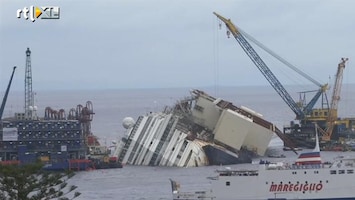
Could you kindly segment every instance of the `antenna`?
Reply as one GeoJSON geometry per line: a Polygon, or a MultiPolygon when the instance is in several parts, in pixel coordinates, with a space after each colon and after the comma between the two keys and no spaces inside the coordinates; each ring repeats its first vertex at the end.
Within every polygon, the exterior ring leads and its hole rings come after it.
{"type": "Polygon", "coordinates": [[[32,79],[31,60],[31,52],[29,48],[27,48],[26,52],[26,56],[25,81],[25,119],[31,119],[33,118],[34,108],[34,102],[32,88],[32,79]]]}

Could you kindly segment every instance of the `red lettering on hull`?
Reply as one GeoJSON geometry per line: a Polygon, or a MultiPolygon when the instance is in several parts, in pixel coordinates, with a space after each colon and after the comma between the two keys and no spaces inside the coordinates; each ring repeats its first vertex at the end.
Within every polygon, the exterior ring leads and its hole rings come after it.
{"type": "Polygon", "coordinates": [[[279,184],[271,184],[270,187],[269,191],[272,192],[296,192],[315,191],[319,191],[323,189],[323,184],[321,183],[315,183],[307,184],[309,183],[303,184],[298,184],[300,183],[295,184],[291,183],[287,183],[285,184],[281,183],[279,184]]]}

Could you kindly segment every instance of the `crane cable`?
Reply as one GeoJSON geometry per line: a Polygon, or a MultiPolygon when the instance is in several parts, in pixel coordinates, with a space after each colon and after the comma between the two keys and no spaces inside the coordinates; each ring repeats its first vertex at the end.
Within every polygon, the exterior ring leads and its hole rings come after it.
{"type": "MultiPolygon", "coordinates": [[[[345,91],[345,94],[342,95],[341,100],[345,100],[345,102],[341,104],[344,105],[343,108],[343,110],[349,112],[347,113],[343,113],[347,115],[345,116],[350,116],[355,113],[355,108],[351,106],[351,92],[350,85],[351,87],[349,80],[349,74],[351,74],[351,68],[347,67],[347,69],[348,73],[345,73],[345,78],[344,76],[345,81],[344,80],[342,81],[347,83],[346,85],[345,83],[345,89],[342,91],[345,91]]],[[[350,66],[349,59],[347,65],[348,66],[350,66]]]]}
{"type": "MultiPolygon", "coordinates": [[[[218,96],[219,90],[218,92],[219,78],[219,36],[218,32],[219,34],[218,28],[215,32],[214,30],[213,50],[213,54],[214,70],[214,90],[215,96],[218,96]]],[[[214,21],[216,22],[214,23],[220,24],[219,26],[218,26],[220,29],[221,25],[219,22],[218,19],[214,21]]],[[[217,24],[213,24],[214,28],[212,29],[215,30],[215,25],[217,24]]]]}
{"type": "Polygon", "coordinates": [[[238,29],[238,31],[248,39],[258,46],[271,55],[284,64],[299,74],[315,84],[316,85],[320,87],[324,86],[323,85],[305,73],[303,72],[293,65],[278,55],[270,49],[257,40],[247,33],[243,31],[240,27],[236,26],[238,29]]]}

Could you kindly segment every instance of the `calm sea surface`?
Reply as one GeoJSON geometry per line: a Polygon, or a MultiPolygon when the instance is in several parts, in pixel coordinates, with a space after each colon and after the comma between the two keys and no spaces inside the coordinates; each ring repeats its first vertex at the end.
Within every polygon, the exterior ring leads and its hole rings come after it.
{"type": "MultiPolygon", "coordinates": [[[[85,105],[88,100],[92,101],[95,113],[92,125],[92,132],[99,137],[102,144],[111,145],[113,140],[118,140],[125,132],[122,123],[123,118],[128,116],[136,119],[140,115],[153,111],[160,111],[166,106],[170,106],[180,99],[190,95],[190,88],[176,88],[172,89],[145,89],[121,90],[75,91],[36,91],[35,102],[40,117],[44,117],[44,109],[48,106],[58,110],[64,108],[68,114],[69,108],[74,108],[79,104],[85,105]]],[[[132,166],[125,166],[121,169],[100,170],[85,172],[79,172],[71,179],[71,183],[77,185],[79,190],[82,194],[78,199],[121,199],[144,200],[172,199],[169,178],[175,179],[181,183],[182,190],[200,190],[209,188],[210,182],[206,177],[215,175],[214,170],[222,168],[218,166],[213,166],[193,168],[176,168],[132,166]]],[[[243,105],[260,113],[267,119],[277,125],[280,129],[295,117],[293,113],[270,86],[252,86],[246,87],[199,88],[212,96],[220,97],[239,106],[243,105]]],[[[344,85],[341,93],[342,98],[338,109],[339,117],[355,117],[355,85],[344,85]]],[[[11,116],[16,112],[23,112],[24,98],[23,92],[10,91],[4,114],[4,116],[11,116]]],[[[274,138],[270,144],[269,151],[286,154],[288,160],[292,160],[297,156],[290,152],[282,152],[282,143],[278,138],[274,138]]],[[[343,153],[333,152],[322,152],[324,158],[329,160],[343,153]]],[[[299,89],[291,87],[288,91],[297,100],[299,89]]],[[[251,168],[248,164],[231,166],[235,168],[251,168]]],[[[346,156],[355,154],[347,151],[346,156]]],[[[1,91],[1,98],[5,92],[1,91]]],[[[308,100],[312,99],[311,95],[308,100]]]]}

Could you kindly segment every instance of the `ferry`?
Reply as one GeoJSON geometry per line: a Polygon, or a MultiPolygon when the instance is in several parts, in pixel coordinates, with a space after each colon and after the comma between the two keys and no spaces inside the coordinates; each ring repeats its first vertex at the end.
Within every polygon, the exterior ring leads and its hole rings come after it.
{"type": "Polygon", "coordinates": [[[174,200],[251,200],[294,200],[298,199],[307,200],[355,200],[355,158],[347,158],[341,157],[333,162],[322,162],[319,149],[318,141],[316,147],[312,152],[302,153],[293,164],[281,163],[272,163],[260,164],[256,170],[230,170],[232,169],[217,170],[217,176],[211,180],[212,189],[207,191],[187,192],[179,192],[179,184],[175,181],[171,179],[172,191],[174,200]]]}

